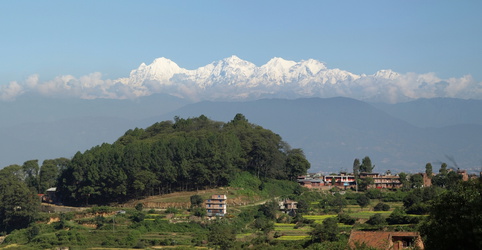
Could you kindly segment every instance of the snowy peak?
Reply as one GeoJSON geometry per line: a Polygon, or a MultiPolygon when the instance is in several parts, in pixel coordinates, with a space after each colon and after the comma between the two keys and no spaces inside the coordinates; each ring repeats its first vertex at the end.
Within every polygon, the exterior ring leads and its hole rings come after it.
{"type": "Polygon", "coordinates": [[[156,81],[167,84],[172,77],[176,74],[182,73],[186,71],[186,70],[179,67],[176,63],[169,59],[162,57],[154,60],[151,64],[147,65],[144,63],[141,64],[138,69],[131,71],[128,83],[131,85],[141,85],[145,81],[156,81]]]}
{"type": "Polygon", "coordinates": [[[379,78],[388,79],[392,80],[400,77],[400,74],[389,69],[387,70],[381,70],[377,71],[374,75],[374,77],[379,78]]]}
{"type": "Polygon", "coordinates": [[[342,80],[359,78],[359,76],[343,71],[337,69],[329,70],[324,63],[313,59],[304,60],[297,62],[277,57],[271,59],[266,64],[259,67],[234,55],[193,70],[188,70],[180,67],[172,61],[163,57],[155,59],[151,64],[147,65],[143,63],[137,69],[132,71],[128,80],[126,79],[119,81],[129,85],[136,86],[140,86],[145,82],[157,82],[161,85],[173,85],[188,82],[203,89],[210,86],[220,86],[225,85],[251,87],[256,87],[292,84],[303,86],[311,82],[321,84],[329,83],[333,84],[342,80]]]}
{"type": "Polygon", "coordinates": [[[295,65],[296,65],[296,62],[283,59],[284,58],[274,57],[264,65],[260,67],[263,68],[279,71],[286,71],[288,70],[295,65]]]}

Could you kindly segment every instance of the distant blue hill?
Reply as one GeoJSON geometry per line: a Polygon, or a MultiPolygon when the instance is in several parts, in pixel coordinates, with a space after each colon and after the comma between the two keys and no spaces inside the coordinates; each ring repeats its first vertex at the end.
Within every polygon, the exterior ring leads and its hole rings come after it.
{"type": "Polygon", "coordinates": [[[312,164],[312,171],[337,172],[341,170],[351,171],[354,158],[370,156],[375,167],[375,171],[410,172],[423,171],[426,162],[433,162],[435,172],[443,161],[452,166],[479,172],[482,162],[482,101],[453,99],[427,99],[397,104],[372,104],[347,98],[312,98],[291,100],[283,99],[266,99],[244,102],[208,102],[190,103],[185,100],[165,95],[155,95],[134,100],[86,100],[27,98],[8,103],[0,103],[0,167],[15,163],[20,164],[29,159],[47,159],[61,157],[70,157],[78,151],[82,151],[105,142],[112,143],[128,129],[136,127],[146,127],[158,121],[172,120],[174,116],[193,117],[203,114],[214,120],[229,121],[238,113],[244,114],[250,122],[260,125],[277,133],[293,147],[302,148],[312,164]]]}
{"type": "MultiPolygon", "coordinates": [[[[395,117],[400,115],[395,112],[389,114],[370,104],[352,99],[339,97],[326,99],[316,98],[291,100],[277,99],[267,99],[249,102],[202,102],[188,105],[158,118],[158,120],[170,119],[175,116],[186,117],[192,117],[203,114],[214,120],[228,121],[233,118],[236,113],[243,113],[251,122],[270,129],[279,134],[292,146],[302,148],[312,164],[312,171],[337,172],[341,170],[351,171],[354,158],[359,157],[370,156],[376,166],[375,171],[422,171],[427,162],[435,163],[434,169],[437,170],[441,162],[447,162],[450,166],[478,170],[481,164],[482,134],[482,125],[476,124],[470,125],[461,125],[471,118],[461,119],[463,123],[441,128],[422,128],[395,117]]],[[[413,116],[417,116],[418,109],[413,108],[413,116]]],[[[155,121],[151,120],[145,124],[155,121]]]]}

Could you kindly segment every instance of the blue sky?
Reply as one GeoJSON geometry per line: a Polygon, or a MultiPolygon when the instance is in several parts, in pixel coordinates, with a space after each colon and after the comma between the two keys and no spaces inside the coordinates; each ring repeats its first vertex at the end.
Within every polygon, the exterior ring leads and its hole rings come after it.
{"type": "Polygon", "coordinates": [[[274,56],[297,61],[312,58],[325,62],[331,68],[339,68],[358,74],[363,73],[372,74],[381,69],[390,69],[402,73],[410,72],[421,73],[434,72],[441,78],[458,77],[470,74],[478,81],[482,81],[482,1],[266,1],[0,1],[0,85],[15,81],[23,81],[31,74],[38,74],[41,80],[50,80],[56,76],[69,74],[78,77],[100,71],[103,77],[113,79],[126,76],[142,62],[150,63],[154,58],[167,57],[188,70],[234,55],[260,66],[274,56]]]}

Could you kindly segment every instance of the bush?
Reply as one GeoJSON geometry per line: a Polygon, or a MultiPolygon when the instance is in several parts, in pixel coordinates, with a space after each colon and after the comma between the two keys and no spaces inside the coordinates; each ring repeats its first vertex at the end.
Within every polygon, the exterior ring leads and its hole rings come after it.
{"type": "Polygon", "coordinates": [[[385,196],[384,195],[380,189],[370,189],[366,191],[366,196],[368,196],[368,198],[373,199],[381,199],[385,196]]]}
{"type": "Polygon", "coordinates": [[[414,214],[421,215],[426,214],[429,212],[429,208],[430,208],[428,204],[421,203],[417,203],[413,205],[406,209],[406,212],[409,214],[414,214]]]}
{"type": "Polygon", "coordinates": [[[398,191],[387,192],[385,193],[383,199],[382,197],[382,201],[387,202],[401,202],[406,197],[408,193],[406,192],[400,191],[402,190],[396,190],[398,191]]]}
{"type": "Polygon", "coordinates": [[[370,197],[369,199],[367,195],[365,195],[361,194],[357,196],[356,201],[358,205],[362,208],[363,208],[369,205],[370,203],[370,197]]]}
{"type": "Polygon", "coordinates": [[[382,202],[378,203],[376,206],[375,204],[374,211],[388,211],[390,210],[390,206],[388,204],[384,203],[380,203],[382,202]]]}
{"type": "Polygon", "coordinates": [[[135,205],[135,209],[138,211],[142,211],[144,206],[144,204],[143,203],[139,203],[135,205]]]}
{"type": "Polygon", "coordinates": [[[396,208],[390,215],[386,220],[390,225],[397,224],[405,224],[416,223],[418,222],[418,218],[414,217],[410,217],[410,216],[406,214],[404,210],[400,208],[396,208]]]}
{"type": "Polygon", "coordinates": [[[356,219],[351,217],[349,214],[344,213],[340,213],[339,215],[338,213],[338,221],[341,223],[348,225],[354,225],[356,221],[356,219]]]}
{"type": "Polygon", "coordinates": [[[170,213],[175,214],[179,212],[179,210],[173,207],[168,207],[165,211],[165,213],[170,214],[170,213]]]}
{"type": "Polygon", "coordinates": [[[386,221],[381,214],[377,213],[373,215],[372,215],[366,223],[370,225],[377,226],[385,225],[386,223],[386,221]]]}

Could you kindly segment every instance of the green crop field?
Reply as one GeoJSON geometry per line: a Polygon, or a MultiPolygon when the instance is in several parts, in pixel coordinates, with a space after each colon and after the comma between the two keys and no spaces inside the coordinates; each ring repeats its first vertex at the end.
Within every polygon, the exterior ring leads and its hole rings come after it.
{"type": "Polygon", "coordinates": [[[327,218],[335,217],[338,215],[303,215],[303,218],[313,220],[316,222],[314,223],[321,223],[327,218]]]}

